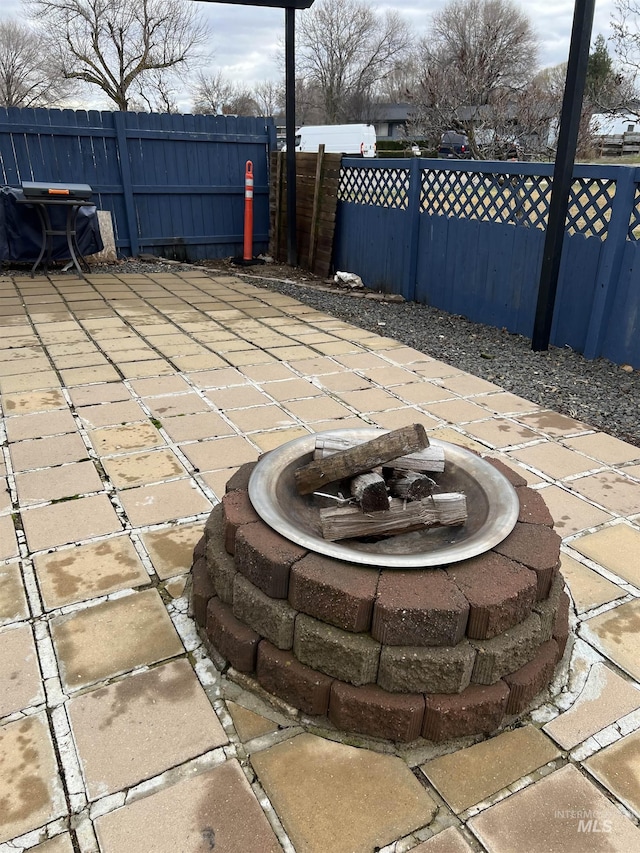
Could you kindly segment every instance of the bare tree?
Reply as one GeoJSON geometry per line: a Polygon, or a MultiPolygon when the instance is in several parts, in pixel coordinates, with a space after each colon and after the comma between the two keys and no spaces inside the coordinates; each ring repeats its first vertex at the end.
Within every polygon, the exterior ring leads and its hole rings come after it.
{"type": "Polygon", "coordinates": [[[372,10],[368,4],[359,0],[318,0],[313,7],[301,15],[298,39],[298,72],[305,76],[310,85],[316,87],[322,94],[325,121],[329,123],[365,118],[375,89],[405,55],[411,42],[411,35],[407,24],[397,13],[391,12],[381,15],[372,10]]]}
{"type": "Polygon", "coordinates": [[[613,8],[610,23],[613,34],[611,38],[617,56],[624,67],[635,76],[640,70],[640,0],[614,0],[613,8]]]}
{"type": "Polygon", "coordinates": [[[487,141],[490,148],[499,142],[496,131],[500,124],[514,124],[514,109],[515,95],[525,89],[534,74],[537,58],[538,42],[529,19],[511,0],[452,0],[433,16],[431,29],[419,45],[419,55],[423,71],[412,99],[422,135],[436,142],[440,133],[447,129],[458,129],[466,133],[476,156],[480,156],[480,138],[487,141]]]}
{"type": "Polygon", "coordinates": [[[40,26],[40,37],[64,79],[75,80],[97,87],[121,110],[127,110],[133,93],[140,94],[141,86],[152,86],[150,72],[159,72],[186,68],[189,63],[196,60],[198,48],[206,41],[207,27],[195,3],[184,3],[179,0],[25,0],[27,6],[40,26]]]}
{"type": "Polygon", "coordinates": [[[285,97],[283,84],[272,80],[266,80],[259,83],[254,87],[253,94],[253,98],[257,105],[259,114],[263,116],[273,116],[283,111],[285,97]]]}
{"type": "Polygon", "coordinates": [[[214,73],[207,75],[201,72],[197,76],[196,81],[192,88],[192,108],[195,113],[255,116],[259,114],[259,108],[251,92],[226,78],[220,69],[214,73]]]}
{"type": "Polygon", "coordinates": [[[37,34],[26,24],[9,18],[0,22],[0,105],[7,107],[43,107],[56,106],[71,93],[72,87],[59,78],[47,55],[43,51],[37,34]]]}

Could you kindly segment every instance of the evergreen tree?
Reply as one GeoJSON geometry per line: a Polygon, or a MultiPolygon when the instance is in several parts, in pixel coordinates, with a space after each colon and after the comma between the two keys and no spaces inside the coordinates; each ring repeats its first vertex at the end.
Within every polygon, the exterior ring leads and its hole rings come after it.
{"type": "Polygon", "coordinates": [[[585,97],[592,105],[604,108],[610,107],[611,97],[616,88],[617,79],[613,67],[613,63],[608,51],[605,38],[600,34],[596,38],[592,51],[589,55],[585,88],[585,97]]]}

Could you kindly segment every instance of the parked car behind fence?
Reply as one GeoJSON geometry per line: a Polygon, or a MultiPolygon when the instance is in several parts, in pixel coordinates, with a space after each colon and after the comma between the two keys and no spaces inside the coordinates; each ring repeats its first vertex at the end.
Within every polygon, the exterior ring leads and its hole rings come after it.
{"type": "Polygon", "coordinates": [[[441,137],[438,153],[438,158],[463,159],[473,159],[468,137],[464,134],[459,133],[455,131],[445,131],[441,137]]]}

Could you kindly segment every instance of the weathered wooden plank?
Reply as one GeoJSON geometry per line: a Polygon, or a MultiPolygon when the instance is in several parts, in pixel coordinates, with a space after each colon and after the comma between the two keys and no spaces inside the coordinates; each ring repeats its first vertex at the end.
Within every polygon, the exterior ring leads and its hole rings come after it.
{"type": "Polygon", "coordinates": [[[313,461],[295,471],[294,477],[299,494],[310,494],[318,488],[334,481],[347,478],[368,471],[399,457],[427,447],[429,443],[425,428],[420,424],[413,424],[384,434],[373,439],[337,452],[325,458],[313,461]]]}
{"type": "Polygon", "coordinates": [[[459,526],[467,520],[466,496],[461,493],[445,493],[414,502],[406,502],[396,499],[391,500],[389,509],[381,512],[364,512],[358,507],[342,507],[321,509],[319,514],[323,538],[332,541],[369,536],[384,536],[397,535],[434,526],[459,526]]]}
{"type": "MultiPolygon", "coordinates": [[[[444,472],[445,460],[443,447],[429,445],[417,452],[408,454],[400,458],[390,460],[385,467],[406,471],[429,472],[444,472]]],[[[333,454],[357,445],[357,441],[347,436],[341,437],[328,437],[318,436],[316,440],[316,446],[314,452],[314,459],[323,459],[333,454]]]]}

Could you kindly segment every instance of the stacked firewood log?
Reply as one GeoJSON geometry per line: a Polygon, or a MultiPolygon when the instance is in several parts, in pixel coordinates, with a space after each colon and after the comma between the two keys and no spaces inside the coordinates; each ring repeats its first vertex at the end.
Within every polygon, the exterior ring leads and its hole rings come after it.
{"type": "Polygon", "coordinates": [[[437,526],[463,525],[467,518],[466,496],[458,492],[438,492],[437,475],[445,470],[445,455],[441,446],[431,446],[423,425],[415,424],[386,433],[367,442],[359,442],[356,438],[317,436],[313,460],[295,471],[296,486],[301,495],[320,494],[342,505],[320,509],[319,513],[323,538],[332,541],[364,537],[386,537],[437,526]],[[323,490],[335,483],[344,483],[348,497],[329,495],[323,490]]]}

